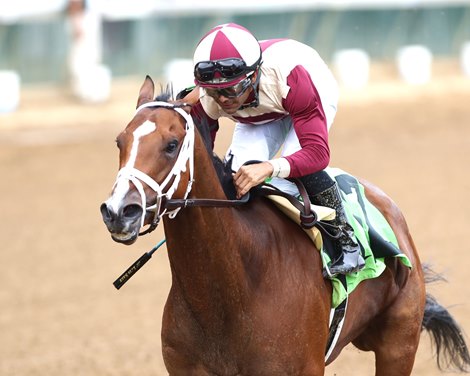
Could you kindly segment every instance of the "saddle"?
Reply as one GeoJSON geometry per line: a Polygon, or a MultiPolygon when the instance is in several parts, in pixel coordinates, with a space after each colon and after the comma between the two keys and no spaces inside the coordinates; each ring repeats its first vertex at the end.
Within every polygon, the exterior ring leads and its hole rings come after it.
{"type": "MultiPolygon", "coordinates": [[[[315,245],[316,248],[320,250],[323,248],[323,238],[320,229],[314,225],[313,227],[303,225],[302,220],[301,211],[296,207],[292,203],[287,197],[274,193],[270,194],[266,192],[266,197],[272,201],[276,207],[277,207],[288,217],[299,225],[300,225],[315,245]]],[[[316,215],[316,221],[332,221],[335,217],[335,210],[327,207],[310,204],[310,208],[316,215]]]]}
{"type": "MultiPolygon", "coordinates": [[[[357,179],[341,170],[329,168],[325,171],[334,179],[338,185],[348,221],[353,229],[364,256],[366,263],[365,267],[361,271],[347,275],[339,275],[330,279],[332,284],[332,307],[330,313],[329,332],[325,354],[325,361],[329,358],[339,338],[346,314],[349,294],[364,280],[378,277],[385,269],[384,259],[388,257],[395,257],[401,260],[403,264],[411,268],[411,264],[407,256],[402,253],[398,247],[398,243],[391,227],[383,216],[367,199],[364,192],[364,188],[357,179]]],[[[257,192],[267,197],[286,215],[292,220],[301,226],[320,252],[324,267],[331,261],[329,247],[333,247],[333,238],[325,228],[327,223],[336,217],[334,209],[322,206],[312,205],[301,182],[293,180],[299,189],[303,203],[301,204],[290,196],[275,189],[260,188],[257,192]],[[309,208],[313,212],[310,221],[304,221],[309,208]]]]}
{"type": "MultiPolygon", "coordinates": [[[[361,271],[344,276],[335,277],[331,279],[333,287],[332,306],[337,308],[357,286],[361,281],[378,277],[385,269],[385,258],[396,257],[406,266],[411,268],[411,262],[399,249],[397,240],[389,224],[380,212],[367,199],[364,192],[364,188],[355,177],[337,168],[327,168],[326,172],[337,182],[342,198],[347,217],[362,250],[366,265],[361,271]]],[[[321,206],[311,205],[309,199],[304,197],[305,193],[299,188],[303,203],[299,203],[298,199],[286,194],[280,194],[276,188],[268,189],[263,185],[262,195],[270,199],[273,203],[277,207],[292,220],[301,226],[320,252],[324,266],[330,263],[329,249],[333,244],[334,233],[327,221],[334,219],[335,213],[334,209],[321,206]],[[307,204],[313,213],[313,219],[306,225],[303,220],[307,204]]],[[[260,190],[256,190],[254,194],[259,194],[260,190]]]]}

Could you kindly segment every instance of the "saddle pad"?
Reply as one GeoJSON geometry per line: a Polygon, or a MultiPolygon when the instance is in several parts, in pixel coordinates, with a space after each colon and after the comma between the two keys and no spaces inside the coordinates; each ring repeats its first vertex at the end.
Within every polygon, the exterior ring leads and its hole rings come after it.
{"type": "MultiPolygon", "coordinates": [[[[272,200],[277,207],[285,214],[291,219],[300,225],[300,213],[298,209],[294,206],[285,198],[281,196],[276,195],[266,196],[272,200]]],[[[314,205],[312,203],[311,207],[313,211],[317,214],[319,220],[333,220],[335,217],[335,210],[327,207],[314,205]]],[[[323,242],[322,237],[320,232],[315,226],[310,229],[303,229],[314,243],[317,249],[323,249],[323,242]]]]}
{"type": "MultiPolygon", "coordinates": [[[[381,213],[365,198],[364,187],[353,176],[337,168],[328,168],[324,170],[337,182],[348,221],[354,230],[355,235],[362,248],[366,265],[361,271],[347,275],[345,285],[337,278],[331,278],[333,288],[332,305],[333,309],[343,302],[346,298],[358,285],[362,281],[380,276],[386,267],[383,257],[377,257],[377,253],[371,249],[371,233],[380,238],[380,242],[390,245],[394,252],[389,252],[386,256],[397,257],[406,266],[411,268],[411,263],[406,255],[399,250],[397,241],[392,229],[381,213]]],[[[288,200],[278,196],[267,196],[290,218],[300,225],[299,212],[288,200]]],[[[305,231],[314,243],[316,248],[320,250],[322,261],[324,266],[328,265],[331,261],[325,249],[321,233],[314,227],[305,231]]],[[[319,220],[332,220],[335,214],[333,209],[325,207],[312,205],[312,209],[317,213],[319,220]]]]}

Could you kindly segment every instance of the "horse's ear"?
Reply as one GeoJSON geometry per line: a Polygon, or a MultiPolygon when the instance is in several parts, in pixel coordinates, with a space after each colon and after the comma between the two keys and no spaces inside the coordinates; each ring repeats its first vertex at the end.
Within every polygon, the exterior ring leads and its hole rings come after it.
{"type": "Polygon", "coordinates": [[[152,101],[154,96],[155,86],[153,81],[150,76],[147,75],[143,84],[140,89],[138,100],[136,109],[137,108],[139,107],[143,104],[152,101]]]}

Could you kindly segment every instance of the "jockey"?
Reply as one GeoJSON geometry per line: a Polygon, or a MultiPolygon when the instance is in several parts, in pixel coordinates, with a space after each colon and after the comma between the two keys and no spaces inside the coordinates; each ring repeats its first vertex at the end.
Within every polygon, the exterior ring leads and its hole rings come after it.
{"type": "Polygon", "coordinates": [[[327,66],[315,50],[308,46],[290,39],[277,39],[258,41],[245,27],[232,23],[217,26],[208,32],[197,45],[194,55],[194,75],[199,102],[192,109],[193,117],[206,119],[211,126],[213,142],[218,128],[218,119],[225,116],[236,123],[231,145],[225,157],[226,161],[231,161],[234,173],[234,182],[239,198],[267,178],[272,178],[272,184],[285,191],[296,194],[295,184],[281,178],[297,177],[304,183],[312,203],[336,209],[335,223],[341,230],[341,237],[336,241],[332,264],[329,268],[330,275],[345,274],[358,271],[363,268],[365,263],[360,248],[353,235],[352,227],[348,224],[336,182],[324,170],[330,162],[328,132],[336,113],[338,98],[338,87],[335,79],[327,66]],[[259,160],[264,162],[242,166],[249,160],[259,160]]]}

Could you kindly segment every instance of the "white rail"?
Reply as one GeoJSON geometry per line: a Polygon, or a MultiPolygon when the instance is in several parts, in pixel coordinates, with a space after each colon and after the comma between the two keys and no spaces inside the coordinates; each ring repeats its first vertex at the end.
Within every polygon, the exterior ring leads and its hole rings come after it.
{"type": "MultiPolygon", "coordinates": [[[[151,15],[174,16],[226,14],[243,14],[303,11],[308,10],[327,10],[370,9],[397,9],[460,6],[470,5],[470,0],[256,0],[239,0],[235,2],[229,2],[217,0],[136,0],[132,1],[126,0],[88,0],[87,3],[99,10],[105,19],[133,19],[151,15]]],[[[64,11],[69,0],[50,0],[46,1],[28,0],[0,0],[0,23],[11,23],[22,19],[52,16],[64,11]]]]}

